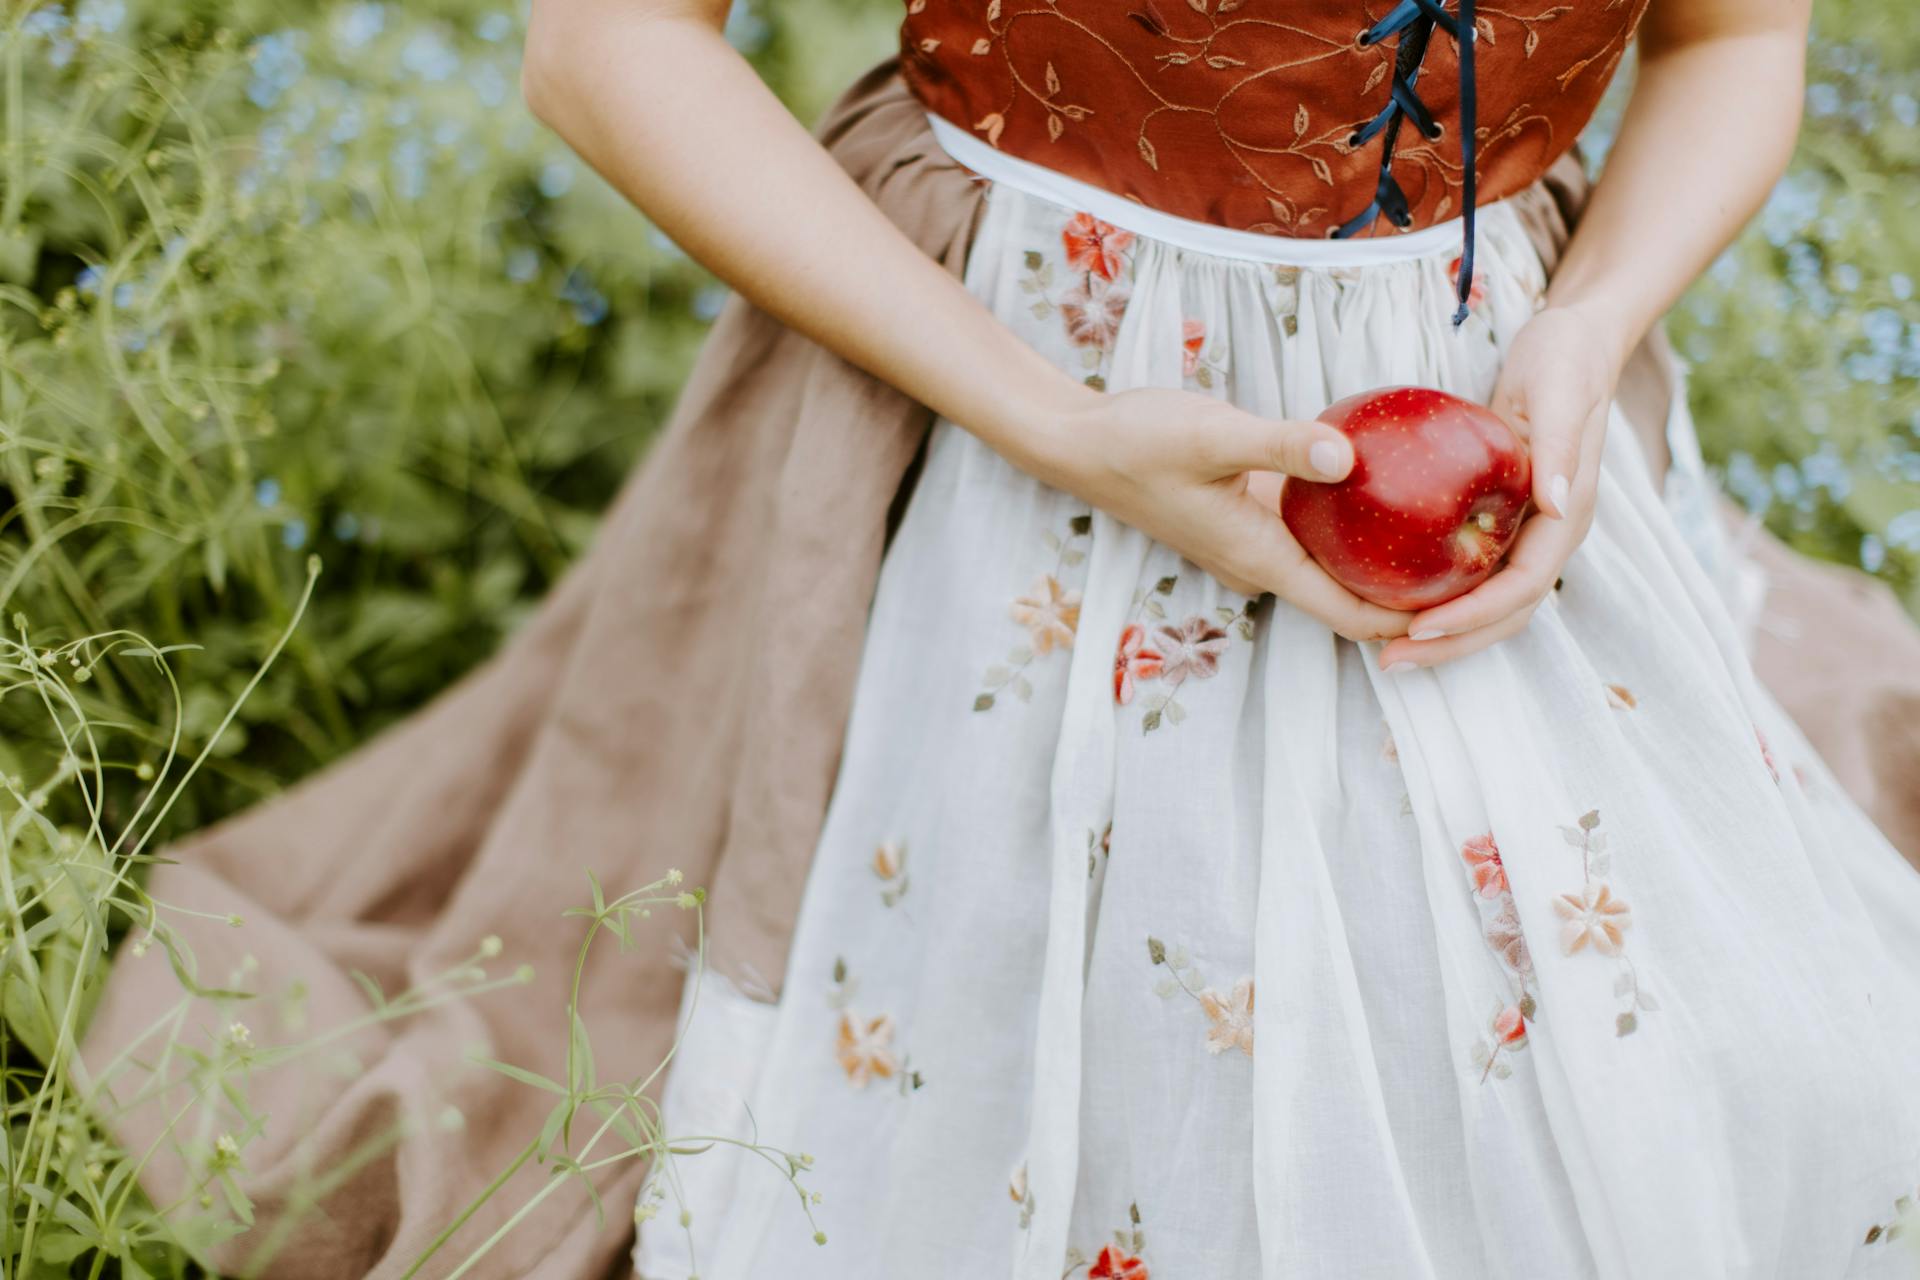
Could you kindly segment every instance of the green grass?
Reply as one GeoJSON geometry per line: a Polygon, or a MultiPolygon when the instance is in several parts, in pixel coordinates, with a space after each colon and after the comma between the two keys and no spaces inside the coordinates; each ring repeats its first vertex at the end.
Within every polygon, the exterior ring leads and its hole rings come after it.
{"type": "MultiPolygon", "coordinates": [[[[76,1095],[70,1055],[113,945],[165,953],[183,974],[182,1001],[229,998],[194,988],[164,912],[141,892],[142,863],[169,839],[254,802],[351,750],[499,647],[592,537],[600,513],[668,410],[724,291],[529,119],[518,95],[519,6],[483,0],[277,6],[260,0],[0,0],[0,710],[0,1082],[7,1121],[0,1261],[9,1276],[200,1275],[206,1247],[249,1215],[237,1189],[246,1135],[182,1119],[206,1199],[156,1208],[137,1194],[139,1154],[115,1150],[76,1095]]],[[[1918,33],[1891,0],[1829,0],[1821,6],[1808,125],[1792,175],[1762,218],[1677,310],[1673,333],[1693,364],[1693,400],[1708,454],[1737,495],[1798,547],[1872,570],[1920,604],[1920,223],[1918,33]]],[[[791,0],[736,10],[729,33],[807,122],[893,43],[895,0],[791,0]]],[[[599,1082],[573,1011],[555,1008],[553,1035],[574,1047],[568,1081],[521,1080],[555,1094],[553,1133],[529,1134],[526,1158],[643,1159],[668,1145],[636,1082],[599,1082]]],[[[370,994],[368,1018],[389,1018],[514,979],[485,951],[416,992],[370,994]]],[[[668,884],[591,890],[580,956],[597,935],[625,936],[644,905],[699,908],[668,884]]],[[[238,1011],[227,1044],[180,1060],[211,1097],[262,1060],[238,1011]]]]}

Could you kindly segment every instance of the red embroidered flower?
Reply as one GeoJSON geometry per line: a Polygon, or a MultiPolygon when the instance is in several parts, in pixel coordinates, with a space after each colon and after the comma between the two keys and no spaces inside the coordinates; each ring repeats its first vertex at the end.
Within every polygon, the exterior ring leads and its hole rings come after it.
{"type": "Polygon", "coordinates": [[[1088,1280],[1149,1280],[1149,1272],[1146,1264],[1140,1257],[1128,1254],[1115,1245],[1106,1245],[1101,1250],[1088,1274],[1088,1280]]]}
{"type": "Polygon", "coordinates": [[[1198,368],[1201,348],[1204,344],[1206,335],[1203,322],[1196,318],[1183,319],[1183,377],[1192,377],[1198,368]]]}
{"type": "Polygon", "coordinates": [[[1462,847],[1461,854],[1471,874],[1477,892],[1482,898],[1495,899],[1509,891],[1509,884],[1501,857],[1491,833],[1468,840],[1462,847]]]}
{"type": "Polygon", "coordinates": [[[1123,281],[1112,281],[1097,273],[1090,273],[1061,296],[1060,304],[1068,335],[1075,344],[1103,350],[1111,346],[1116,336],[1130,296],[1129,286],[1123,281]]]}
{"type": "Polygon", "coordinates": [[[1767,740],[1756,724],[1754,729],[1759,745],[1762,758],[1775,782],[1779,783],[1781,779],[1779,771],[1771,754],[1767,740]]]}
{"type": "Polygon", "coordinates": [[[1114,226],[1083,212],[1074,214],[1064,227],[1062,237],[1069,265],[1077,270],[1087,271],[1109,281],[1114,278],[1123,261],[1123,253],[1134,240],[1133,233],[1114,226]]]}
{"type": "Polygon", "coordinates": [[[1492,1029],[1498,1043],[1509,1046],[1518,1047],[1525,1042],[1527,1034],[1526,1022],[1518,1006],[1507,1006],[1496,1015],[1492,1024],[1492,1029]]]}
{"type": "MultiPolygon", "coordinates": [[[[1469,308],[1476,307],[1483,301],[1485,291],[1483,274],[1476,265],[1469,289],[1467,301],[1469,308]]],[[[1455,256],[1448,265],[1448,276],[1457,294],[1461,260],[1460,256],[1455,256]]]]}
{"type": "Polygon", "coordinates": [[[1129,624],[1122,632],[1116,654],[1114,677],[1114,694],[1117,704],[1128,704],[1134,696],[1136,681],[1153,679],[1162,673],[1163,654],[1146,646],[1146,632],[1139,624],[1129,624]]]}

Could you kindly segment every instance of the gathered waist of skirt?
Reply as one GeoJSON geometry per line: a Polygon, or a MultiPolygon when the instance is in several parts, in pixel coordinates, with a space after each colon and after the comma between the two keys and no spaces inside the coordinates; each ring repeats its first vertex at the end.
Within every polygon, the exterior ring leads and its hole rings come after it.
{"type": "MultiPolygon", "coordinates": [[[[929,109],[925,114],[938,143],[952,159],[983,178],[1092,216],[1127,231],[1177,247],[1216,256],[1300,267],[1362,267],[1424,258],[1460,248],[1463,230],[1459,218],[1398,235],[1343,239],[1290,237],[1240,230],[1164,212],[1046,166],[1002,152],[929,109]]],[[[1479,206],[1481,218],[1509,202],[1505,199],[1479,206]]]]}

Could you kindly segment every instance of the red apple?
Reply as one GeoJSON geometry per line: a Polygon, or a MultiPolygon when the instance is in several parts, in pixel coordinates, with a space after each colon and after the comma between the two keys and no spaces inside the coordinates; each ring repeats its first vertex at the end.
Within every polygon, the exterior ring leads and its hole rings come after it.
{"type": "Polygon", "coordinates": [[[1404,385],[1366,392],[1340,400],[1319,415],[1319,420],[1342,430],[1352,442],[1355,460],[1347,479],[1331,484],[1288,478],[1281,493],[1280,514],[1299,543],[1335,580],[1360,597],[1392,610],[1415,611],[1433,607],[1468,591],[1491,575],[1513,542],[1529,500],[1531,481],[1527,446],[1501,418],[1486,407],[1434,389],[1404,385]]]}

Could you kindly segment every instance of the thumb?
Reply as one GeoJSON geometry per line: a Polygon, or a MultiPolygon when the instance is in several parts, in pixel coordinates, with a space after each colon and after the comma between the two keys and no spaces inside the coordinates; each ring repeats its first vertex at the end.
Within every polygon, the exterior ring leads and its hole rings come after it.
{"type": "Polygon", "coordinates": [[[1332,482],[1344,479],[1352,468],[1354,457],[1351,443],[1340,430],[1320,422],[1266,418],[1249,412],[1238,412],[1207,428],[1199,460],[1219,477],[1250,471],[1271,471],[1312,481],[1332,482]]]}

